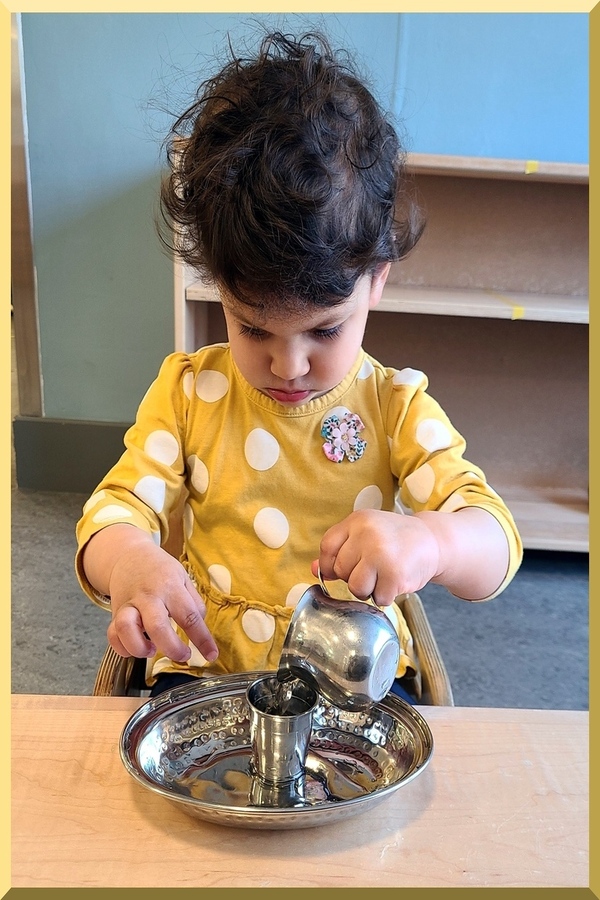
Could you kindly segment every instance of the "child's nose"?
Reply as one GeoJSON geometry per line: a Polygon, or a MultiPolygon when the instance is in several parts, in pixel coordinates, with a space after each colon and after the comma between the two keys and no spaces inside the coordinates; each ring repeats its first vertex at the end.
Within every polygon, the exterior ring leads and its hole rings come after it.
{"type": "Polygon", "coordinates": [[[285,381],[292,381],[301,378],[308,373],[310,367],[310,363],[307,355],[300,346],[293,346],[289,345],[279,349],[272,355],[271,364],[271,372],[277,377],[285,381]]]}

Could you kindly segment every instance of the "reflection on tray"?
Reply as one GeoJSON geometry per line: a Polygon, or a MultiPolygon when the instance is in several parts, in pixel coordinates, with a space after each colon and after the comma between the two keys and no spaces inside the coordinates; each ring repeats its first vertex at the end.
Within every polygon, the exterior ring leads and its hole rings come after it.
{"type": "Polygon", "coordinates": [[[363,753],[363,763],[355,758],[344,758],[342,746],[338,751],[333,747],[323,754],[310,750],[306,760],[306,772],[304,777],[285,783],[274,785],[266,783],[251,773],[250,760],[250,747],[229,752],[209,766],[193,764],[177,779],[178,789],[189,796],[206,803],[245,807],[249,805],[270,807],[313,806],[327,801],[332,802],[347,801],[372,792],[378,785],[378,778],[373,769],[373,760],[363,753]]]}

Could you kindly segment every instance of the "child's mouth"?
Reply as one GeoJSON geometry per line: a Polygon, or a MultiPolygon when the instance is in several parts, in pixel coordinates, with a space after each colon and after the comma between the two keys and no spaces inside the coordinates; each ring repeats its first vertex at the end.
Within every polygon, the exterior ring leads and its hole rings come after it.
{"type": "Polygon", "coordinates": [[[286,403],[297,404],[306,400],[312,392],[308,390],[296,391],[289,391],[273,389],[267,389],[266,392],[271,398],[281,403],[286,403]]]}

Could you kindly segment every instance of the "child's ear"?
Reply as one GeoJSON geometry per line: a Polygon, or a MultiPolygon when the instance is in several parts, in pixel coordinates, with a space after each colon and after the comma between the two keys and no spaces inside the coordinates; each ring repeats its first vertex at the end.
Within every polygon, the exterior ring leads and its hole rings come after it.
{"type": "Polygon", "coordinates": [[[391,268],[391,263],[387,262],[377,266],[372,275],[369,302],[369,310],[377,306],[381,298],[383,290],[391,268]]]}

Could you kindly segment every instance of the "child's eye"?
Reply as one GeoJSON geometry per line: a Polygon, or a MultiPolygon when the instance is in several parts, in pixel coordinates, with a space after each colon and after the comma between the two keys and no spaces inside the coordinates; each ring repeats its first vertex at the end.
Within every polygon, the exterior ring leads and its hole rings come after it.
{"type": "Polygon", "coordinates": [[[260,340],[265,336],[265,332],[261,330],[251,326],[240,324],[239,327],[239,331],[240,335],[250,337],[255,339],[260,340]]]}
{"type": "Polygon", "coordinates": [[[340,334],[342,329],[341,324],[328,329],[317,329],[312,332],[317,338],[332,339],[336,337],[340,334]]]}

